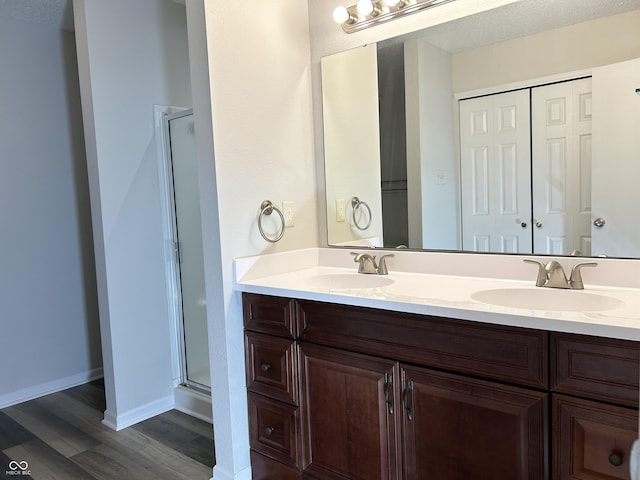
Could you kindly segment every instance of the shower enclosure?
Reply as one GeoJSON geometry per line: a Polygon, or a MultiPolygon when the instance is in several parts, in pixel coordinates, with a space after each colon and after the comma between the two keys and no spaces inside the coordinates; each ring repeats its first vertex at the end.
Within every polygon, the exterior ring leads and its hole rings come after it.
{"type": "Polygon", "coordinates": [[[174,255],[172,268],[173,276],[175,313],[178,320],[178,332],[181,354],[181,384],[207,390],[211,388],[210,379],[203,255],[195,138],[195,129],[193,113],[190,109],[165,115],[165,138],[168,155],[166,168],[170,207],[172,218],[170,225],[174,255]]]}

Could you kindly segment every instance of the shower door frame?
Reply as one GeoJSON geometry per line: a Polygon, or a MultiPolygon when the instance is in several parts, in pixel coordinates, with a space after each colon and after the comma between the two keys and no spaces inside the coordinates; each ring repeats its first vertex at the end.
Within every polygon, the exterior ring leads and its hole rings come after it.
{"type": "Polygon", "coordinates": [[[177,226],[169,130],[169,122],[174,119],[193,114],[193,108],[188,108],[154,105],[156,140],[156,145],[158,153],[160,183],[162,191],[162,210],[165,252],[165,261],[168,307],[171,321],[172,378],[175,387],[182,385],[210,395],[211,387],[188,379],[185,334],[182,300],[182,290],[179,263],[179,252],[176,247],[177,243],[177,226]]]}

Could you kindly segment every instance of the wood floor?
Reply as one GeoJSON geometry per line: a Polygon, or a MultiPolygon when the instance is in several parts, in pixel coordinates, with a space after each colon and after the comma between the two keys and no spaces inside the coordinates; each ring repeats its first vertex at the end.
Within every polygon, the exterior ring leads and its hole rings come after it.
{"type": "Polygon", "coordinates": [[[0,479],[103,480],[119,479],[152,480],[210,480],[215,462],[212,425],[173,410],[117,432],[101,424],[105,407],[103,384],[99,381],[83,385],[0,410],[0,479]]]}

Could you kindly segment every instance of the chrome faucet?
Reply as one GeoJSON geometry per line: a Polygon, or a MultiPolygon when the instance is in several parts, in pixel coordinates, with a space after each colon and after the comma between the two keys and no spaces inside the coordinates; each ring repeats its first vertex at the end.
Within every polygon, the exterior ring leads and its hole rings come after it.
{"type": "Polygon", "coordinates": [[[386,263],[386,258],[394,256],[391,254],[383,255],[380,259],[378,264],[376,264],[376,257],[367,253],[361,253],[351,252],[351,254],[355,256],[354,262],[359,263],[358,273],[369,274],[388,275],[388,269],[386,263]]]}
{"type": "Polygon", "coordinates": [[[544,287],[568,289],[584,289],[584,285],[582,279],[580,271],[582,267],[594,267],[598,264],[594,262],[588,262],[576,264],[571,271],[570,277],[568,280],[561,264],[554,259],[546,264],[536,260],[525,259],[524,262],[536,264],[539,266],[536,286],[540,287],[544,287]]]}

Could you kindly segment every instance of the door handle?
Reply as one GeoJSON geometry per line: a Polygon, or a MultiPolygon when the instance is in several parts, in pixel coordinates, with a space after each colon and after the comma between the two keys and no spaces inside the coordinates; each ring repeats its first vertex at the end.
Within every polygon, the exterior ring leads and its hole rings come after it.
{"type": "Polygon", "coordinates": [[[388,413],[388,414],[393,415],[394,411],[393,407],[393,403],[391,399],[391,394],[393,386],[393,375],[389,373],[385,373],[385,384],[384,391],[385,401],[388,413]]]}
{"type": "Polygon", "coordinates": [[[606,221],[601,217],[597,217],[593,222],[593,225],[596,227],[601,228],[605,225],[606,221]]]}
{"type": "Polygon", "coordinates": [[[406,412],[408,422],[413,420],[413,413],[411,405],[409,403],[409,398],[411,397],[413,389],[413,385],[411,381],[407,379],[405,382],[405,388],[403,392],[402,398],[404,407],[406,412]]]}

